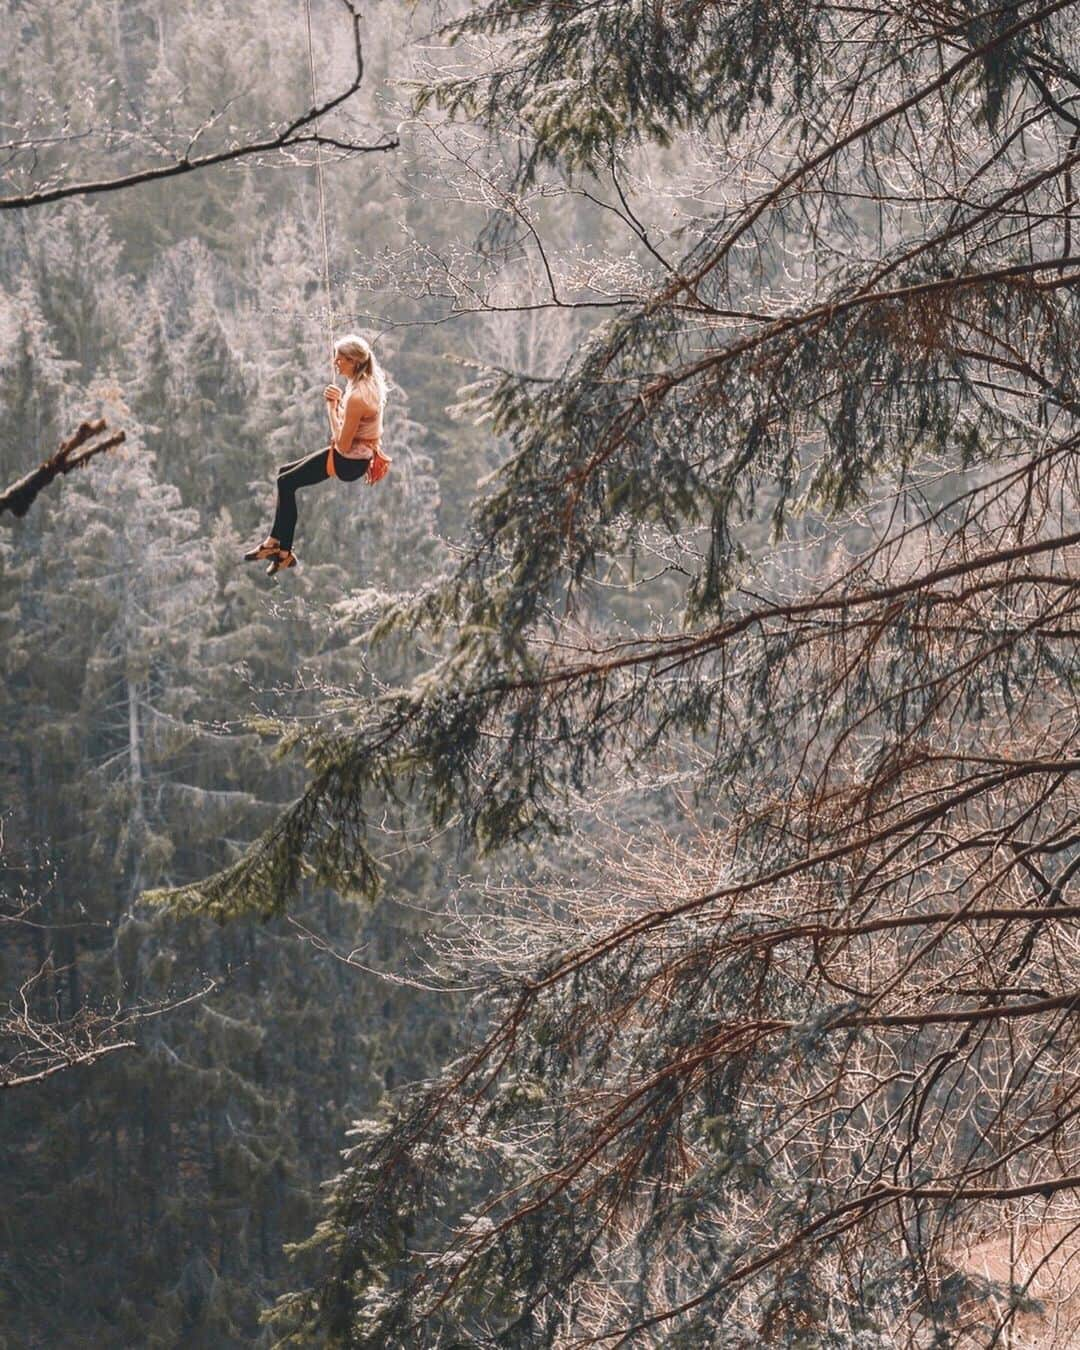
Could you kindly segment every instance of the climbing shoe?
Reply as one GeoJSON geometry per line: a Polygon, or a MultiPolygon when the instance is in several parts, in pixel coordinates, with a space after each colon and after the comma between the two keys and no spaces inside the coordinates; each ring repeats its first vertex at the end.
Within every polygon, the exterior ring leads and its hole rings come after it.
{"type": "Polygon", "coordinates": [[[273,576],[280,570],[296,567],[298,559],[290,550],[278,549],[266,570],[267,576],[273,576]]]}
{"type": "Polygon", "coordinates": [[[276,557],[282,552],[279,541],[269,536],[263,543],[245,553],[244,561],[253,561],[276,557]]]}

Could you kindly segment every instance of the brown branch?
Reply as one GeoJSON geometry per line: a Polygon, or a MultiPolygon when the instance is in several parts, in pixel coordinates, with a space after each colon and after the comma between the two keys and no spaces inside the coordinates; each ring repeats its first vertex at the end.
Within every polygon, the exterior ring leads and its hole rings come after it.
{"type": "Polygon", "coordinates": [[[968,910],[961,909],[885,917],[858,924],[835,925],[819,922],[732,936],[729,942],[733,948],[773,947],[793,941],[833,941],[914,927],[1007,920],[1080,919],[1080,905],[1065,905],[1034,910],[1030,907],[997,906],[968,910]]]}
{"type": "Polygon", "coordinates": [[[8,510],[17,517],[24,516],[39,493],[55,478],[82,467],[97,455],[116,447],[125,441],[127,435],[122,430],[95,444],[86,445],[108,428],[105,419],[97,419],[92,422],[83,422],[72,436],[61,444],[57,451],[32,471],[0,493],[0,514],[8,510]]]}
{"type": "Polygon", "coordinates": [[[731,229],[689,277],[680,276],[650,303],[650,311],[669,303],[684,289],[693,293],[704,278],[717,267],[743,235],[772,204],[780,200],[787,191],[838,154],[890,121],[900,117],[946,86],[969,66],[985,58],[993,51],[1054,14],[1070,7],[1076,0],[1053,0],[1031,14],[994,34],[988,41],[966,52],[932,81],[914,91],[909,97],[866,120],[847,134],[830,143],[823,151],[800,163],[774,187],[747,207],[731,229]]]}
{"type": "MultiPolygon", "coordinates": [[[[592,964],[627,941],[701,909],[710,903],[758,892],[827,864],[837,862],[895,838],[918,833],[937,818],[943,818],[969,801],[1010,783],[1040,772],[1058,771],[1072,773],[1080,771],[1080,758],[1051,763],[1019,763],[998,774],[983,776],[884,827],[835,846],[821,850],[762,874],[707,892],[673,906],[651,910],[619,926],[584,953],[573,953],[524,987],[530,992],[537,992],[565,980],[587,965],[592,964]]],[[[951,1014],[948,1020],[959,1020],[951,1014]]]]}
{"type": "MultiPolygon", "coordinates": [[[[563,510],[567,518],[593,474],[627,441],[632,430],[652,415],[658,402],[676,388],[704,374],[713,374],[720,368],[801,329],[819,327],[853,311],[920,299],[924,297],[959,292],[1011,281],[1021,282],[1029,288],[1074,289],[1080,276],[1080,255],[1064,255],[913,283],[886,290],[863,291],[844,298],[821,301],[798,313],[778,317],[760,330],[679,368],[667,371],[634,395],[610,435],[583,466],[569,471],[566,481],[576,487],[569,506],[563,510]],[[1039,281],[1036,274],[1056,271],[1059,276],[1039,281]]],[[[645,312],[654,311],[658,306],[651,301],[645,312]]]]}
{"type": "MultiPolygon", "coordinates": [[[[570,685],[585,679],[654,664],[664,659],[675,665],[716,650],[748,630],[776,621],[791,623],[813,619],[820,615],[839,613],[845,616],[852,610],[874,604],[887,604],[925,590],[932,604],[956,604],[983,589],[993,589],[1015,578],[992,579],[982,585],[969,587],[962,593],[934,592],[933,588],[961,577],[1044,553],[1080,546],[1080,530],[1063,535],[972,556],[891,585],[871,587],[834,596],[819,594],[810,599],[780,604],[767,603],[709,629],[675,636],[636,640],[621,645],[641,647],[627,655],[566,665],[531,676],[489,682],[475,691],[478,695],[529,692],[570,685]]],[[[1065,586],[1074,585],[1070,578],[1040,577],[1039,579],[1065,586]]],[[[1016,580],[1027,580],[1026,573],[1016,580]]]]}
{"type": "MultiPolygon", "coordinates": [[[[586,1338],[585,1344],[599,1344],[617,1339],[620,1346],[640,1332],[693,1310],[715,1296],[720,1289],[741,1282],[773,1264],[831,1223],[852,1214],[857,1223],[867,1211],[898,1200],[1001,1201],[1037,1196],[1047,1198],[1061,1191],[1080,1189],[1080,1176],[1070,1175],[1011,1187],[981,1187],[975,1188],[922,1186],[904,1187],[882,1183],[815,1220],[770,1251],[735,1268],[713,1284],[704,1293],[616,1331],[586,1338]]],[[[823,1235],[823,1240],[839,1235],[840,1229],[823,1235]]]]}
{"type": "Polygon", "coordinates": [[[318,122],[322,117],[351,98],[360,88],[365,71],[359,30],[360,14],[348,0],[341,0],[351,17],[356,61],[355,74],[346,88],[322,104],[313,106],[290,122],[275,135],[194,158],[187,152],[171,163],[155,168],[144,169],[114,178],[70,184],[29,193],[0,198],[0,210],[25,209],[64,199],[123,190],[140,184],[178,176],[259,154],[279,152],[303,144],[326,145],[350,153],[380,152],[397,148],[399,142],[396,137],[373,144],[361,144],[341,140],[315,132],[298,133],[318,122]]]}

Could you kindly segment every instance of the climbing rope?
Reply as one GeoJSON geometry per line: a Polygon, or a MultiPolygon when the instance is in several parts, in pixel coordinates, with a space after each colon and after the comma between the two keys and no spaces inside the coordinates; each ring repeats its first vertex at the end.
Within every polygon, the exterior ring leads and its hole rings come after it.
{"type": "MultiPolygon", "coordinates": [[[[323,258],[323,277],[326,296],[329,353],[332,382],[335,378],[334,319],[330,281],[328,235],[321,145],[319,141],[319,119],[316,115],[314,122],[315,131],[316,171],[323,258]]],[[[318,97],[311,18],[311,0],[305,0],[306,29],[313,109],[318,108],[318,97]]],[[[379,481],[387,472],[390,462],[388,457],[376,450],[366,476],[366,482],[373,483],[379,481]]],[[[332,439],[336,434],[332,412],[329,404],[326,411],[332,439]]],[[[332,466],[334,462],[332,450],[329,455],[328,466],[332,466]]]]}
{"type": "MultiPolygon", "coordinates": [[[[334,374],[334,330],[332,300],[330,285],[329,256],[321,143],[317,138],[315,143],[316,159],[316,172],[323,257],[323,276],[326,299],[331,378],[334,374]]],[[[306,24],[309,67],[313,108],[318,108],[318,98],[311,19],[311,0],[305,0],[306,24]]],[[[317,116],[314,123],[316,139],[319,134],[319,120],[317,116]]]]}

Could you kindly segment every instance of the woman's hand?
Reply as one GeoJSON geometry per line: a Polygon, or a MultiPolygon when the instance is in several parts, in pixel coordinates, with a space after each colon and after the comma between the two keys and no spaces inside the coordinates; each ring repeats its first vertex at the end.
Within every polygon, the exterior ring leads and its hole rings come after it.
{"type": "Polygon", "coordinates": [[[342,395],[339,387],[335,384],[331,384],[326,387],[324,391],[324,397],[326,401],[332,405],[336,405],[340,400],[342,395]]]}

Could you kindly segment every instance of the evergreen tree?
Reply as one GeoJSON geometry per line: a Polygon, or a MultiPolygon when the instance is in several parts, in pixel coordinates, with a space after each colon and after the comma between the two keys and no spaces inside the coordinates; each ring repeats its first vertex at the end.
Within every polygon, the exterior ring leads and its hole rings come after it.
{"type": "MultiPolygon", "coordinates": [[[[3,952],[5,998],[33,971],[43,1018],[104,1001],[200,998],[146,1024],[143,1052],[17,1095],[4,1126],[4,1334],[20,1344],[252,1344],[258,1310],[285,1283],[280,1247],[305,1233],[347,1119],[362,1117],[279,1327],[318,1344],[557,1343],[591,1335],[662,1344],[989,1342],[1028,1315],[1016,1290],[979,1287],[964,1249],[1008,1228],[1018,1247],[1070,1249],[1075,1168],[1068,1065],[1074,1038],[1076,385],[1075,28],[1068,2],[958,10],[534,1],[466,6],[422,111],[475,118],[440,170],[339,161],[327,170],[336,312],[354,326],[412,321],[379,344],[398,386],[387,413],[392,476],[373,490],[326,484],[302,516],[304,570],[285,587],[235,567],[236,551],[264,517],[273,466],[322,442],[318,266],[310,163],[201,175],[3,224],[3,458],[16,476],[65,435],[90,379],[124,384],[136,455],[75,479],[0,536],[6,863],[48,909],[3,952]],[[397,965],[441,909],[452,910],[448,977],[477,992],[472,1019],[451,1000],[356,969],[397,965]],[[568,324],[437,326],[471,286],[471,306],[543,303],[568,324]],[[232,922],[153,919],[130,901],[144,883],[177,886],[222,866],[223,877],[182,891],[182,905],[232,922]],[[474,854],[519,839],[536,850],[498,863],[532,884],[449,891],[474,854]],[[603,233],[572,212],[590,200],[634,251],[622,269],[589,281],[603,233]],[[451,529],[499,456],[464,540],[447,554],[433,528],[451,529]],[[491,363],[457,399],[462,354],[491,363]],[[383,880],[385,897],[369,911],[343,897],[383,880]],[[398,274],[408,233],[430,270],[398,274]],[[495,432],[449,423],[451,399],[495,432]],[[275,731],[304,756],[274,758],[275,731]],[[485,159],[475,123],[499,135],[485,159]]],[[[308,77],[294,10],[137,3],[12,11],[3,95],[11,180],[143,164],[204,143],[284,115],[308,77]]],[[[365,48],[373,72],[400,71],[411,17],[396,8],[365,48]]],[[[343,67],[324,31],[316,40],[322,75],[343,67]]]]}
{"type": "Polygon", "coordinates": [[[502,132],[527,132],[519,185],[565,170],[601,177],[643,141],[711,136],[739,174],[684,257],[659,267],[652,294],[599,326],[556,379],[496,370],[474,400],[512,447],[451,575],[383,615],[383,630],[426,630],[442,648],[420,680],[353,708],[350,722],[304,732],[309,788],[237,866],[174,897],[179,906],[224,916],[286,902],[304,865],[344,886],[376,887],[369,800],[410,796],[487,848],[568,826],[571,807],[618,775],[645,794],[683,783],[710,807],[702,865],[682,840],[675,884],[564,889],[539,942],[512,926],[483,994],[486,1036],[364,1135],[337,1184],[322,1236],[334,1253],[320,1285],[282,1306],[285,1331],[335,1345],[560,1344],[577,1337],[699,1344],[871,1344],[1003,1334],[1018,1304],[995,1310],[962,1251],[1010,1225],[1043,1237],[1073,1232],[1076,1136],[1060,1077],[1073,1047],[1072,882],[1076,861],[1075,475],[1077,309],[1071,211],[1076,43],[1064,3],[967,14],[683,5],[547,4],[476,6],[451,32],[459,41],[493,37],[486,68],[442,81],[426,97],[502,132]],[[682,612],[609,625],[589,594],[610,563],[649,536],[685,576],[682,612]],[[817,576],[752,556],[763,513],[781,542],[791,514],[809,508],[836,524],[829,546],[811,548],[817,576]],[[839,527],[856,506],[870,547],[851,557],[839,527]]]}
{"type": "MultiPolygon", "coordinates": [[[[4,1211],[3,1332],[23,1344],[242,1345],[258,1340],[257,1314],[286,1284],[284,1244],[302,1239],[315,1222],[318,1182],[332,1170],[348,1121],[373,1109],[389,1084],[424,1073],[443,1056],[448,1015],[440,999],[383,981],[330,954],[363,950],[375,966],[393,965],[419,928],[406,899],[438,873],[438,862],[394,864],[404,900],[369,912],[321,891],[301,900],[292,923],[238,927],[152,922],[131,903],[143,885],[182,882],[234,859],[302,783],[298,767],[279,761],[265,733],[285,709],[307,715],[366,677],[352,609],[334,612],[370,547],[371,568],[362,585],[407,587],[431,565],[436,494],[421,452],[404,444],[387,491],[409,513],[405,529],[374,512],[380,542],[369,544],[359,488],[351,499],[334,484],[308,518],[313,558],[288,595],[237,561],[270,492],[274,453],[263,439],[297,416],[319,432],[320,401],[303,379],[320,362],[294,333],[294,349],[256,397],[254,371],[266,380],[266,330],[251,334],[248,352],[224,327],[217,301],[233,302],[222,267],[194,243],[172,250],[134,304],[94,309],[128,285],[123,259],[103,230],[98,272],[63,271],[63,350],[76,345],[69,318],[90,314],[86,367],[105,370],[114,355],[126,378],[130,412],[111,374],[84,391],[38,303],[45,270],[27,267],[22,291],[4,298],[4,461],[14,478],[56,443],[87,405],[127,426],[129,446],[115,461],[73,478],[2,537],[5,743],[4,884],[28,886],[42,903],[16,935],[5,924],[1,998],[12,998],[35,971],[34,1012],[58,1028],[76,1011],[168,1008],[139,1022],[140,1053],[91,1077],[82,1069],[26,1089],[7,1114],[1,1165],[13,1203],[4,1211]],[[403,549],[383,548],[399,533],[403,549]]],[[[262,278],[269,296],[291,284],[289,268],[270,259],[262,278]]]]}
{"type": "MultiPolygon", "coordinates": [[[[62,820],[70,823],[69,804],[60,801],[51,789],[58,776],[67,699],[62,684],[41,678],[40,653],[44,644],[55,650],[56,642],[43,589],[48,510],[41,510],[13,523],[0,542],[0,559],[5,583],[0,602],[0,707],[6,732],[0,747],[3,780],[11,789],[5,798],[3,826],[5,897],[19,896],[37,907],[53,892],[56,862],[49,848],[62,820]],[[42,724],[56,720],[56,734],[42,736],[42,724]]],[[[7,341],[0,359],[0,395],[6,411],[0,431],[0,473],[7,481],[22,475],[61,441],[71,402],[70,367],[57,353],[31,287],[24,283],[6,308],[4,329],[7,341]]],[[[5,970],[6,986],[14,995],[24,981],[49,967],[50,951],[39,913],[30,924],[7,930],[11,948],[5,970]]],[[[33,984],[32,1014],[44,1021],[77,1013],[81,1000],[76,977],[50,972],[33,984]]],[[[64,934],[64,956],[72,957],[75,929],[64,934]]],[[[23,907],[12,902],[13,913],[23,907]]]]}
{"type": "MultiPolygon", "coordinates": [[[[228,863],[297,784],[295,770],[273,766],[265,738],[235,725],[253,701],[275,713],[299,647],[316,658],[333,636],[325,621],[279,623],[261,582],[237,566],[241,540],[223,512],[203,547],[197,513],[181,504],[177,487],[158,481],[154,457],[129,418],[130,446],[41,511],[40,565],[25,577],[6,621],[35,661],[32,684],[21,687],[13,644],[5,695],[32,762],[20,782],[27,813],[7,835],[14,861],[41,855],[33,874],[50,899],[3,970],[7,994],[53,950],[55,970],[40,995],[60,1009],[117,998],[134,1007],[180,1005],[140,1024],[141,1052],[128,1063],[27,1091],[8,1117],[1,1165],[16,1203],[5,1213],[5,1328],[26,1345],[79,1338],[89,1344],[243,1345],[258,1338],[257,1313],[284,1284],[283,1244],[301,1239],[314,1223],[317,1182],[329,1171],[349,1118],[372,1108],[393,1072],[415,1073],[439,1054],[441,1019],[425,1015],[412,991],[388,992],[380,982],[298,940],[299,928],[156,923],[130,906],[133,894],[150,882],[185,880],[213,860],[228,863]],[[79,568],[63,545],[78,531],[79,568]]],[[[323,893],[297,908],[301,928],[342,955],[362,945],[384,962],[395,928],[408,940],[400,917],[365,918],[348,902],[323,893]]],[[[290,705],[302,711],[314,695],[300,687],[290,705]]]]}
{"type": "Polygon", "coordinates": [[[76,362],[81,381],[86,384],[117,362],[133,299],[130,285],[118,273],[121,248],[102,213],[94,207],[77,202],[64,209],[57,220],[32,229],[30,272],[54,341],[60,350],[76,362]]]}
{"type": "Polygon", "coordinates": [[[175,465],[184,499],[198,505],[205,524],[227,503],[243,499],[257,462],[258,440],[255,430],[256,391],[213,308],[200,305],[182,345],[182,377],[175,402],[174,436],[184,441],[189,453],[175,465]]]}
{"type": "MultiPolygon", "coordinates": [[[[3,296],[0,327],[3,341],[0,377],[6,414],[0,429],[0,476],[6,483],[24,474],[57,446],[68,429],[63,394],[75,363],[62,357],[51,336],[34,288],[27,278],[13,294],[3,296]]],[[[17,529],[31,531],[31,522],[23,521],[17,529]]]]}

